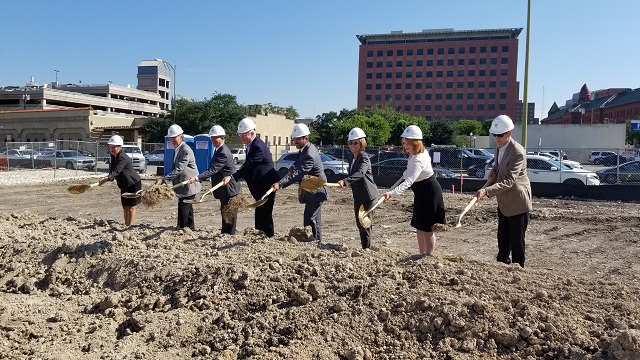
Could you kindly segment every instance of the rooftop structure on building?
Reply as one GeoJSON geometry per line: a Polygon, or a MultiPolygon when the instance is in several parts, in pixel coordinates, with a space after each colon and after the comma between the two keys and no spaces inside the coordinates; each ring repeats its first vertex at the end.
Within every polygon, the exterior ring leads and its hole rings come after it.
{"type": "Polygon", "coordinates": [[[379,105],[391,105],[399,111],[422,117],[428,120],[446,118],[455,120],[472,119],[483,121],[503,114],[516,118],[518,99],[517,69],[518,37],[523,28],[475,30],[433,29],[416,32],[394,31],[384,34],[356,35],[360,43],[358,79],[358,109],[379,105]]]}

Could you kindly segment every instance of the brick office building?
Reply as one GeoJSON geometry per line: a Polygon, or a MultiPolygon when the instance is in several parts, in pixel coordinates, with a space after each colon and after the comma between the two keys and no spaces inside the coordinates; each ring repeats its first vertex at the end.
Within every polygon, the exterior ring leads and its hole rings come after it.
{"type": "Polygon", "coordinates": [[[359,41],[358,98],[357,107],[361,109],[376,105],[390,105],[403,112],[430,120],[444,118],[456,120],[473,119],[480,121],[491,119],[500,114],[506,114],[515,119],[518,99],[517,71],[518,37],[523,28],[506,29],[468,30],[437,29],[411,33],[396,31],[386,34],[356,35],[359,41]]]}

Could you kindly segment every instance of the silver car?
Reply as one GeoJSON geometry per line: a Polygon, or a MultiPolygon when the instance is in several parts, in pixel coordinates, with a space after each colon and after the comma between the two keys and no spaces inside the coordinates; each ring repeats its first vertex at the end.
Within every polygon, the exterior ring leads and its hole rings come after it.
{"type": "Polygon", "coordinates": [[[96,158],[83,155],[83,154],[75,150],[58,150],[54,153],[47,155],[42,155],[37,159],[42,160],[48,159],[53,167],[64,167],[68,169],[82,169],[91,170],[95,169],[96,165],[96,158]]]}
{"type": "MultiPolygon", "coordinates": [[[[348,174],[348,165],[346,161],[337,160],[334,158],[320,152],[320,157],[323,164],[325,174],[329,175],[334,174],[348,174]]],[[[287,172],[289,168],[293,165],[298,156],[299,152],[291,152],[282,155],[276,162],[275,167],[280,173],[287,172]]]]}

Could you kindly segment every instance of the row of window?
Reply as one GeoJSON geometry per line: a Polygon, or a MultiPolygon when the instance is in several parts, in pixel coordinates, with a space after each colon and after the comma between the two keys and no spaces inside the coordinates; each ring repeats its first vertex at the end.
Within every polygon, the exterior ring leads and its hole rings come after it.
{"type": "MultiPolygon", "coordinates": [[[[449,70],[447,71],[441,71],[409,72],[395,71],[395,78],[424,78],[422,77],[430,78],[435,77],[439,78],[444,77],[452,77],[456,76],[461,77],[465,77],[465,70],[456,70],[458,71],[449,70]]],[[[466,70],[467,77],[476,77],[476,70],[466,70]]],[[[384,78],[389,79],[394,78],[394,72],[384,72],[384,78]]],[[[477,70],[478,77],[487,76],[487,70],[477,70]]],[[[500,69],[500,76],[508,76],[508,69],[500,69]]],[[[375,78],[378,79],[383,79],[383,72],[375,72],[375,78]]],[[[489,72],[489,76],[497,76],[497,69],[491,69],[489,72]]],[[[373,79],[374,73],[368,72],[366,75],[366,79],[373,79]]]]}
{"type": "MultiPolygon", "coordinates": [[[[404,96],[404,100],[422,100],[422,94],[416,94],[395,94],[384,94],[384,101],[393,100],[400,101],[404,96]]],[[[481,93],[476,94],[472,93],[466,93],[466,100],[472,100],[476,98],[482,100],[486,98],[491,99],[496,99],[496,93],[488,93],[488,95],[481,93]]],[[[433,100],[431,99],[439,100],[443,99],[443,93],[432,94],[428,93],[423,95],[425,100],[433,100]]],[[[381,101],[383,97],[380,93],[375,95],[365,95],[365,100],[370,102],[373,98],[377,101],[381,101]]],[[[444,95],[444,99],[449,100],[453,100],[455,94],[448,93],[444,95]]],[[[463,93],[457,93],[455,96],[456,100],[463,100],[465,97],[463,93]]],[[[507,99],[507,92],[502,92],[497,96],[501,99],[507,99]]]]}
{"type": "MultiPolygon", "coordinates": [[[[423,89],[423,83],[403,83],[395,83],[395,85],[387,82],[384,86],[385,90],[391,90],[393,88],[400,91],[404,86],[404,89],[423,89]]],[[[498,83],[500,88],[507,88],[507,81],[487,81],[489,82],[481,81],[477,81],[477,88],[496,88],[498,83]]],[[[454,82],[435,82],[435,88],[438,89],[446,88],[450,89],[454,88],[454,82]]],[[[460,88],[465,88],[465,82],[459,81],[455,83],[455,88],[462,89],[460,88]]],[[[466,88],[476,88],[476,82],[471,81],[466,83],[466,88]]],[[[424,87],[426,89],[430,89],[434,88],[434,83],[430,82],[425,82],[424,87]]],[[[365,84],[365,90],[373,90],[374,84],[365,84]]],[[[376,90],[382,90],[383,84],[379,83],[374,85],[376,90]]]]}
{"type": "MultiPolygon", "coordinates": [[[[468,53],[472,54],[477,53],[498,53],[499,46],[491,46],[489,47],[485,46],[477,47],[474,46],[470,47],[457,47],[457,54],[463,54],[468,53]]],[[[411,56],[415,55],[421,56],[425,54],[429,55],[440,54],[445,54],[445,49],[446,48],[441,47],[436,49],[406,49],[406,55],[411,56]]],[[[446,50],[446,54],[456,54],[456,47],[448,47],[446,50]]],[[[404,56],[405,50],[399,49],[395,51],[395,56],[404,56]]],[[[509,46],[504,44],[501,48],[501,52],[505,53],[509,53],[509,46]]],[[[381,57],[385,52],[385,50],[376,50],[376,56],[381,57]]],[[[387,56],[394,56],[394,50],[386,50],[386,57],[387,56]]],[[[372,49],[367,52],[367,57],[374,57],[374,52],[372,49]]]]}
{"type": "MultiPolygon", "coordinates": [[[[416,111],[414,112],[429,111],[465,111],[465,107],[462,105],[455,105],[455,110],[453,105],[404,105],[404,107],[400,105],[396,105],[396,110],[400,111],[404,108],[404,112],[416,111]]],[[[474,105],[470,104],[466,106],[466,111],[495,111],[497,108],[499,111],[503,111],[507,110],[506,104],[487,104],[486,108],[484,104],[480,104],[476,105],[474,110],[474,105]]]]}
{"type": "MultiPolygon", "coordinates": [[[[427,67],[439,66],[445,66],[445,59],[439,59],[437,60],[414,60],[408,60],[404,61],[396,59],[394,67],[394,62],[390,60],[384,61],[375,61],[375,67],[377,68],[388,67],[386,68],[395,67],[414,67],[414,62],[416,67],[422,67],[426,64],[427,67]]],[[[466,65],[473,66],[477,64],[482,65],[487,65],[487,58],[482,58],[478,59],[472,58],[470,59],[447,59],[446,62],[446,66],[456,66],[454,65],[462,66],[466,65]]],[[[510,63],[507,56],[500,58],[500,64],[506,65],[510,63]]],[[[489,64],[496,65],[498,64],[498,58],[489,58],[489,64]]],[[[366,66],[368,68],[374,68],[374,61],[367,61],[366,66]]]]}

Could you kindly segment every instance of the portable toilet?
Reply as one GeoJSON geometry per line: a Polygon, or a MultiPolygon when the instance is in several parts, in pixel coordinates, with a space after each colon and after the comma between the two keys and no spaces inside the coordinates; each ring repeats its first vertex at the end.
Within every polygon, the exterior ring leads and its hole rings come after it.
{"type": "Polygon", "coordinates": [[[194,153],[196,160],[196,164],[199,172],[203,172],[210,167],[210,161],[213,156],[215,150],[213,145],[210,140],[209,134],[201,134],[195,136],[195,144],[194,153]]]}
{"type": "MultiPolygon", "coordinates": [[[[174,147],[171,143],[169,137],[165,136],[165,140],[164,147],[165,150],[164,155],[164,176],[168,175],[172,171],[173,167],[174,147]]],[[[184,134],[184,142],[194,150],[194,137],[189,135],[184,134]]]]}

